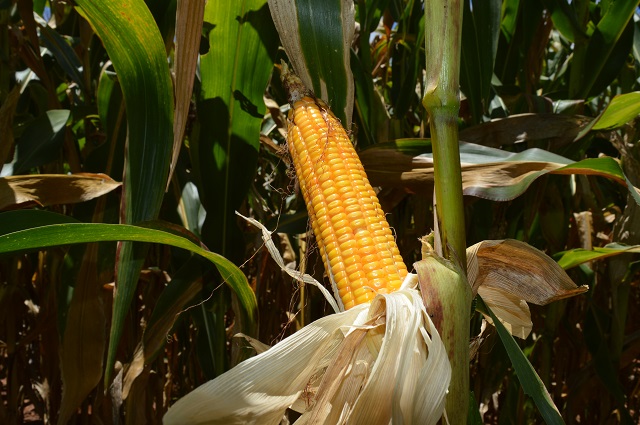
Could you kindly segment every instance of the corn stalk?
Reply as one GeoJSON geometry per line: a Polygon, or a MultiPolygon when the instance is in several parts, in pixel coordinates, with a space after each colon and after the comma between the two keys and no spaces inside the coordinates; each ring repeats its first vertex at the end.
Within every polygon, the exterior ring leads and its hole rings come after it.
{"type": "Polygon", "coordinates": [[[436,227],[438,231],[435,240],[436,254],[453,263],[451,269],[458,278],[444,279],[437,274],[425,273],[430,278],[421,279],[425,301],[430,312],[439,316],[434,320],[446,346],[452,368],[452,379],[447,400],[447,412],[450,423],[461,424],[466,423],[469,389],[469,318],[471,295],[465,276],[466,263],[465,252],[466,248],[464,216],[457,122],[460,104],[459,95],[459,80],[463,3],[459,0],[433,0],[425,3],[426,89],[423,104],[429,115],[434,162],[436,227]]]}

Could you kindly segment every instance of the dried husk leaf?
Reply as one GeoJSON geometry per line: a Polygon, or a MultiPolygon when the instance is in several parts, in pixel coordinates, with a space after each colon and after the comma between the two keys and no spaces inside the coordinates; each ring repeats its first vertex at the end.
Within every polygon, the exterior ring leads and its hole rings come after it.
{"type": "Polygon", "coordinates": [[[163,420],[164,425],[177,424],[279,424],[286,409],[298,399],[314,374],[320,374],[322,367],[328,364],[327,358],[334,354],[343,337],[339,329],[346,322],[354,322],[367,306],[363,305],[344,312],[324,317],[310,324],[263,353],[247,360],[215,379],[199,387],[181,399],[169,409],[163,420]]]}
{"type": "MultiPolygon", "coordinates": [[[[451,378],[451,368],[446,350],[417,290],[417,275],[410,274],[405,280],[401,289],[391,294],[378,295],[371,304],[365,304],[319,319],[279,343],[193,391],[170,408],[164,419],[165,424],[189,423],[194,424],[275,424],[280,422],[287,407],[302,413],[297,424],[378,423],[436,424],[441,418],[445,407],[445,398],[451,378]]],[[[262,230],[264,241],[271,254],[283,270],[306,282],[301,273],[287,269],[266,228],[253,219],[245,218],[262,230]]],[[[268,348],[248,339],[258,350],[268,348]]],[[[325,296],[332,296],[325,290],[325,296]]]]}
{"type": "Polygon", "coordinates": [[[115,181],[105,174],[87,174],[83,173],[74,175],[44,174],[12,176],[0,179],[0,209],[24,207],[36,205],[41,206],[76,203],[86,201],[103,195],[121,186],[121,183],[115,181]]]}
{"type": "Polygon", "coordinates": [[[173,405],[163,420],[165,424],[181,423],[238,424],[278,424],[288,406],[303,413],[297,424],[378,423],[435,424],[442,416],[451,370],[446,352],[438,334],[424,308],[419,292],[409,287],[386,295],[378,295],[370,305],[362,304],[347,311],[328,316],[310,324],[263,353],[240,364],[228,372],[196,389],[173,405]]]}
{"type": "Polygon", "coordinates": [[[530,313],[526,302],[542,305],[586,292],[587,286],[577,287],[565,272],[555,261],[539,250],[521,241],[506,239],[508,240],[491,240],[480,242],[467,249],[467,264],[468,280],[474,294],[479,294],[495,314],[512,334],[521,338],[527,338],[532,328],[530,313]]]}
{"type": "Polygon", "coordinates": [[[300,272],[294,269],[287,267],[282,256],[273,242],[270,231],[259,222],[251,217],[246,217],[236,211],[236,215],[237,215],[261,230],[263,241],[272,258],[280,267],[284,272],[301,283],[314,285],[321,291],[327,301],[336,313],[344,310],[344,307],[338,296],[334,299],[325,287],[311,276],[300,272]]]}

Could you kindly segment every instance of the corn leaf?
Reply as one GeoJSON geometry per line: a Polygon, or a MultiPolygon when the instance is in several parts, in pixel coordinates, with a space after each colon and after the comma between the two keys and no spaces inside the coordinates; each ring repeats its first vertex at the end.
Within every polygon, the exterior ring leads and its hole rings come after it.
{"type": "Polygon", "coordinates": [[[545,386],[527,358],[513,338],[491,310],[486,305],[481,298],[478,298],[478,306],[481,311],[490,316],[495,324],[499,336],[507,352],[525,394],[531,396],[546,424],[565,424],[557,408],[553,402],[545,386]]]}
{"type": "Polygon", "coordinates": [[[558,263],[563,269],[568,269],[590,261],[598,260],[626,253],[640,253],[640,245],[629,246],[616,243],[606,244],[606,247],[596,247],[591,250],[587,250],[579,248],[557,253],[554,257],[558,259],[558,263]]]}
{"type": "Polygon", "coordinates": [[[542,305],[561,299],[587,292],[588,286],[578,287],[555,261],[537,249],[521,241],[508,240],[486,240],[467,248],[467,267],[469,283],[474,293],[480,295],[511,334],[524,339],[528,336],[532,328],[531,317],[527,302],[542,305]]]}
{"type": "Polygon", "coordinates": [[[344,124],[345,128],[350,129],[354,98],[354,85],[350,65],[350,49],[355,29],[355,11],[353,2],[346,0],[330,0],[319,2],[311,0],[268,0],[271,14],[283,45],[295,72],[314,93],[329,104],[332,110],[344,124]]]}
{"type": "Polygon", "coordinates": [[[613,98],[607,107],[595,121],[596,121],[592,128],[594,130],[607,130],[619,127],[631,121],[640,115],[640,92],[633,92],[617,96],[613,98]]]}
{"type": "Polygon", "coordinates": [[[628,24],[638,5],[637,0],[621,0],[614,2],[603,2],[599,4],[601,19],[596,24],[585,45],[581,43],[576,43],[576,52],[572,66],[572,78],[568,94],[573,98],[584,98],[598,93],[606,87],[618,74],[629,52],[633,38],[633,26],[628,24]],[[626,37],[622,36],[626,32],[626,37]]]}
{"type": "Polygon", "coordinates": [[[263,96],[274,63],[272,59],[276,46],[276,35],[268,14],[268,8],[265,0],[247,0],[235,2],[207,2],[204,16],[206,35],[209,41],[209,51],[202,55],[200,67],[202,81],[198,104],[198,112],[201,124],[191,142],[191,153],[201,201],[207,212],[203,233],[204,240],[213,249],[233,259],[241,260],[244,252],[239,228],[236,223],[235,211],[239,209],[253,181],[259,148],[259,138],[261,122],[266,110],[263,100],[263,96]]]}
{"type": "Polygon", "coordinates": [[[494,64],[500,30],[500,22],[501,2],[496,0],[480,2],[473,5],[473,12],[471,8],[471,2],[467,0],[464,4],[464,11],[462,33],[460,76],[461,89],[468,99],[474,123],[482,122],[482,117],[489,107],[494,64]]]}
{"type": "Polygon", "coordinates": [[[78,274],[72,300],[68,310],[65,330],[62,341],[61,354],[61,371],[63,383],[63,391],[61,405],[58,419],[58,423],[67,423],[91,390],[97,386],[102,376],[103,361],[106,342],[106,335],[104,331],[107,323],[107,318],[102,298],[102,287],[98,275],[98,244],[92,243],[87,246],[78,274]]]}
{"type": "Polygon", "coordinates": [[[44,45],[51,51],[62,68],[80,88],[83,93],[86,93],[85,80],[82,74],[82,64],[77,54],[71,46],[68,41],[63,38],[63,36],[46,24],[40,26],[41,39],[44,45]]]}
{"type": "MultiPolygon", "coordinates": [[[[244,261],[245,247],[242,233],[234,212],[242,208],[254,179],[258,160],[260,128],[266,109],[263,98],[273,67],[277,45],[277,35],[270,19],[266,0],[243,0],[230,2],[207,2],[204,11],[204,36],[209,43],[207,52],[201,55],[200,66],[201,85],[197,98],[198,120],[190,139],[190,152],[195,180],[206,216],[201,232],[203,241],[214,251],[239,264],[244,261]]],[[[207,317],[202,313],[202,323],[215,322],[201,327],[210,330],[208,335],[199,334],[199,338],[206,339],[208,343],[200,346],[200,361],[216,364],[216,374],[226,370],[226,341],[217,330],[224,329],[224,316],[229,307],[228,297],[220,295],[220,299],[212,300],[215,312],[207,317]],[[203,347],[211,347],[206,353],[203,347]]],[[[253,335],[252,322],[242,322],[243,332],[253,335]]],[[[214,371],[212,366],[206,371],[214,371]]]]}
{"type": "Polygon", "coordinates": [[[515,295],[524,300],[539,305],[545,305],[551,302],[576,295],[586,291],[588,287],[578,287],[557,263],[541,251],[522,241],[509,239],[505,240],[486,240],[467,248],[468,258],[467,264],[469,283],[473,289],[474,293],[482,286],[498,288],[510,294],[515,295]]]}
{"type": "MultiPolygon", "coordinates": [[[[591,158],[576,162],[544,150],[533,148],[517,153],[512,153],[469,143],[460,143],[460,155],[462,166],[462,180],[464,194],[497,201],[511,200],[523,194],[532,183],[539,177],[546,174],[571,174],[594,175],[608,178],[627,187],[634,200],[640,205],[640,190],[629,182],[617,161],[609,157],[591,158]]],[[[428,192],[433,185],[433,158],[430,153],[413,155],[403,152],[416,151],[418,142],[414,139],[409,142],[411,147],[407,149],[395,148],[406,143],[403,139],[390,144],[379,145],[363,151],[360,155],[368,176],[373,185],[400,187],[407,188],[415,192],[428,192]]],[[[425,141],[423,146],[425,150],[430,148],[430,144],[425,141]]]]}
{"type": "Polygon", "coordinates": [[[545,141],[556,147],[564,146],[574,141],[585,127],[590,124],[593,120],[587,117],[574,115],[563,115],[548,113],[526,113],[511,116],[501,119],[497,119],[461,130],[459,136],[461,141],[492,147],[510,146],[517,143],[539,141],[545,141]]]}
{"type": "MultiPolygon", "coordinates": [[[[173,138],[173,92],[163,39],[148,8],[142,0],[125,1],[121,0],[80,0],[76,2],[78,12],[88,21],[104,45],[116,71],[121,85],[127,112],[128,138],[126,165],[123,182],[123,223],[138,223],[156,218],[163,198],[171,157],[173,138]]],[[[109,384],[112,369],[125,318],[134,294],[143,259],[144,246],[134,253],[133,244],[122,242],[119,247],[112,321],[105,376],[105,386],[109,384]]]]}
{"type": "Polygon", "coordinates": [[[16,144],[16,150],[12,172],[6,172],[3,167],[3,175],[16,174],[26,173],[31,168],[43,165],[54,160],[59,152],[63,142],[64,130],[70,115],[70,110],[49,110],[28,124],[16,144]]]}
{"type": "Polygon", "coordinates": [[[160,230],[161,224],[150,222],[145,227],[130,225],[79,223],[68,217],[53,213],[46,213],[39,211],[13,211],[0,214],[0,235],[0,254],[4,254],[82,243],[116,241],[127,241],[143,243],[160,243],[188,250],[211,261],[221,273],[223,281],[235,291],[242,307],[243,320],[251,322],[255,320],[256,298],[243,273],[231,262],[218,254],[211,252],[169,229],[160,230]]]}
{"type": "Polygon", "coordinates": [[[178,1],[177,8],[175,43],[175,89],[176,97],[173,133],[174,137],[173,144],[173,151],[170,171],[171,175],[174,170],[184,135],[185,127],[190,109],[193,85],[196,72],[205,4],[205,0],[189,1],[178,1]]]}

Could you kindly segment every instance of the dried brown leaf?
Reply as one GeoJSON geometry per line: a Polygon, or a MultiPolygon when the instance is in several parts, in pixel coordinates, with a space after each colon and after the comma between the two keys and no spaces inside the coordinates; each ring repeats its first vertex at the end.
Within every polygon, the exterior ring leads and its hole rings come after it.
{"type": "Polygon", "coordinates": [[[544,305],[554,301],[583,293],[589,290],[587,286],[577,287],[562,268],[550,257],[530,245],[520,241],[508,239],[504,240],[483,241],[467,249],[468,280],[475,294],[480,286],[496,288],[529,302],[540,305],[544,305]]]}
{"type": "Polygon", "coordinates": [[[67,322],[62,342],[61,355],[61,366],[63,385],[63,393],[58,422],[62,424],[66,423],[76,411],[78,407],[87,396],[98,384],[102,376],[103,360],[106,343],[106,318],[101,293],[102,286],[98,279],[97,270],[98,244],[88,244],[78,274],[72,301],[68,309],[67,322]]]}
{"type": "Polygon", "coordinates": [[[121,183],[115,181],[105,174],[89,174],[83,173],[74,175],[43,174],[5,177],[0,179],[0,210],[5,209],[23,208],[31,205],[45,206],[59,204],[66,204],[82,202],[104,195],[121,186],[121,183]]]}
{"type": "Polygon", "coordinates": [[[167,185],[170,182],[178,157],[189,112],[193,86],[198,57],[202,25],[204,14],[205,0],[193,0],[188,2],[182,1],[177,3],[175,41],[175,104],[173,128],[174,133],[173,150],[169,179],[167,185]]]}

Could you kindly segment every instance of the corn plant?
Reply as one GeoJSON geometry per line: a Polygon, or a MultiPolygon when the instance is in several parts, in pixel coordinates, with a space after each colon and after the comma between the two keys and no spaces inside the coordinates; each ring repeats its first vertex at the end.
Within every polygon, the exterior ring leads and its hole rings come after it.
{"type": "Polygon", "coordinates": [[[638,255],[640,248],[639,21],[636,1],[546,1],[276,0],[144,2],[140,0],[3,1],[0,10],[0,423],[210,423],[279,422],[283,419],[317,422],[514,423],[637,423],[639,406],[638,255]],[[298,95],[290,96],[293,71],[298,95]],[[355,238],[366,233],[370,246],[355,238]]]}

